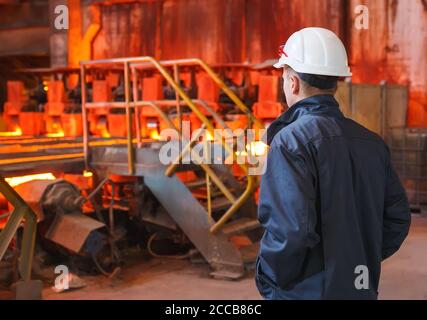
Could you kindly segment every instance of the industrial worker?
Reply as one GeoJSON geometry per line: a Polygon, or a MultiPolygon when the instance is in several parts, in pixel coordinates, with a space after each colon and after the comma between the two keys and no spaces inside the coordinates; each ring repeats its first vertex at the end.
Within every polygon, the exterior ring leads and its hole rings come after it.
{"type": "Polygon", "coordinates": [[[269,149],[266,172],[262,178],[259,207],[259,220],[265,229],[256,265],[256,284],[264,299],[377,299],[381,262],[397,251],[408,234],[410,223],[410,210],[405,192],[391,164],[389,150],[380,137],[342,114],[334,97],[338,79],[351,76],[345,47],[332,31],[321,28],[307,28],[294,33],[281,48],[281,58],[273,67],[283,68],[283,89],[289,109],[270,125],[267,132],[269,149]]]}

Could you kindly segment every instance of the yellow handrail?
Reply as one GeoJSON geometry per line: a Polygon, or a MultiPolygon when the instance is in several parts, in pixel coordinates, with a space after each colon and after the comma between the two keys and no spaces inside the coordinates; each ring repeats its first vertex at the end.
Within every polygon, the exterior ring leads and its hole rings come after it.
{"type": "MultiPolygon", "coordinates": [[[[209,75],[214,81],[224,92],[236,105],[240,110],[248,116],[250,121],[254,123],[257,129],[264,129],[263,125],[254,115],[250,110],[226,84],[222,80],[215,72],[211,67],[202,60],[198,58],[191,58],[187,59],[179,59],[164,61],[158,61],[163,66],[188,65],[198,65],[202,67],[209,75]]],[[[132,62],[133,67],[142,67],[147,64],[139,62],[132,62]]],[[[240,66],[246,66],[244,65],[237,65],[240,66]]]]}
{"type": "MultiPolygon", "coordinates": [[[[146,56],[147,57],[124,58],[87,61],[81,62],[82,90],[82,100],[84,128],[84,139],[86,159],[88,159],[87,150],[88,152],[88,133],[87,124],[85,88],[85,66],[89,65],[119,63],[123,63],[125,70],[125,81],[126,111],[128,130],[128,136],[129,172],[133,174],[133,155],[130,105],[129,74],[129,67],[135,68],[137,64],[148,62],[155,67],[187,105],[202,122],[213,137],[214,133],[214,126],[209,120],[196,106],[191,99],[160,63],[152,57],[146,56]]],[[[185,60],[176,60],[172,62],[176,65],[181,62],[197,64],[201,66],[238,107],[241,111],[245,113],[253,124],[260,129],[263,127],[261,123],[235,94],[225,84],[208,65],[199,59],[189,59],[185,60]]],[[[211,232],[215,234],[224,224],[243,204],[250,196],[253,190],[255,183],[255,176],[248,175],[246,188],[242,195],[235,201],[231,207],[217,223],[212,227],[211,232]]],[[[233,154],[233,150],[230,150],[229,145],[221,138],[221,143],[228,153],[233,154]]],[[[167,172],[172,175],[177,165],[172,164],[167,172]]],[[[246,165],[238,164],[247,174],[248,170],[246,165]]]]}

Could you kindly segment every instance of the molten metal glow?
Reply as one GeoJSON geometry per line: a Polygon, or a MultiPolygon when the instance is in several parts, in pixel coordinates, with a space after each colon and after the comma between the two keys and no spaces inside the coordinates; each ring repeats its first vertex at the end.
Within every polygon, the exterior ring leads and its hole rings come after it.
{"type": "Polygon", "coordinates": [[[150,131],[150,138],[156,140],[160,140],[161,138],[161,136],[159,134],[157,129],[150,131]]]}
{"type": "Polygon", "coordinates": [[[54,180],[57,178],[51,173],[41,173],[43,174],[38,174],[23,176],[17,177],[5,178],[5,179],[9,184],[10,186],[14,187],[23,183],[35,180],[54,180]]]}
{"type": "Polygon", "coordinates": [[[64,137],[65,135],[63,131],[64,130],[60,130],[59,132],[53,133],[49,133],[45,135],[48,137],[64,137]]]}
{"type": "Polygon", "coordinates": [[[83,173],[83,176],[87,178],[90,177],[94,176],[93,175],[93,173],[89,171],[85,170],[83,173]]]}
{"type": "Polygon", "coordinates": [[[110,138],[111,136],[111,134],[107,131],[109,130],[103,129],[101,132],[101,136],[105,138],[110,138]]]}
{"type": "Polygon", "coordinates": [[[64,137],[65,135],[60,122],[56,120],[56,121],[53,122],[52,125],[51,129],[48,131],[53,131],[46,134],[47,137],[64,137]]]}
{"type": "Polygon", "coordinates": [[[15,127],[17,128],[13,131],[9,132],[0,132],[0,136],[20,136],[22,135],[22,131],[20,127],[15,127]]]}
{"type": "Polygon", "coordinates": [[[206,134],[206,140],[209,141],[214,141],[214,138],[210,132],[208,131],[206,134]]]}
{"type": "Polygon", "coordinates": [[[267,154],[268,149],[268,145],[261,141],[254,141],[256,142],[252,142],[246,146],[247,151],[252,152],[250,153],[254,156],[263,156],[267,154]]]}

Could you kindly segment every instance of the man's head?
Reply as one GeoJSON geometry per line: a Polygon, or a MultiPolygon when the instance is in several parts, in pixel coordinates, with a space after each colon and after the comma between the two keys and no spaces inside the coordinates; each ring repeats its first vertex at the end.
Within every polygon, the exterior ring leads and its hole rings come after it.
{"type": "Polygon", "coordinates": [[[283,69],[283,89],[288,106],[292,106],[297,102],[311,96],[322,94],[330,94],[334,95],[337,89],[338,77],[324,76],[298,73],[286,64],[283,69]]]}
{"type": "Polygon", "coordinates": [[[336,92],[337,82],[340,77],[350,77],[351,73],[348,66],[346,50],[339,38],[332,31],[322,28],[307,28],[294,33],[288,40],[285,45],[280,48],[280,60],[273,66],[277,68],[283,68],[283,88],[286,98],[288,106],[292,106],[297,102],[311,96],[321,94],[333,94],[336,92]]]}

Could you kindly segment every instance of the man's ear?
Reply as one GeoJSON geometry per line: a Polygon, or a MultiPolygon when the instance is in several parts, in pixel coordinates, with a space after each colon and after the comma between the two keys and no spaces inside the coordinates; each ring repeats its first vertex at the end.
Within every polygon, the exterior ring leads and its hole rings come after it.
{"type": "Polygon", "coordinates": [[[292,92],[294,95],[298,95],[300,93],[301,83],[300,85],[300,80],[297,76],[293,75],[291,77],[292,84],[291,86],[292,92]]]}

